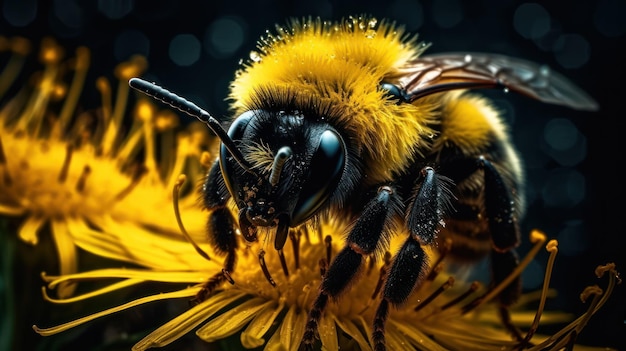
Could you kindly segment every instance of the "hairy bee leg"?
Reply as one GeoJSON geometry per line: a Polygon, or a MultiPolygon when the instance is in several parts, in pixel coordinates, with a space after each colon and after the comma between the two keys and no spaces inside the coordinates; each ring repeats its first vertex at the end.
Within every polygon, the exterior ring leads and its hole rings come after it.
{"type": "Polygon", "coordinates": [[[391,268],[388,274],[383,292],[382,299],[377,309],[374,320],[372,339],[375,351],[382,351],[386,350],[385,332],[385,326],[389,311],[389,304],[396,306],[403,304],[410,295],[416,285],[425,279],[428,267],[428,257],[418,241],[413,238],[413,236],[409,236],[395,257],[391,268]]]}
{"type": "MultiPolygon", "coordinates": [[[[493,243],[493,248],[491,256],[491,264],[494,285],[500,283],[517,267],[519,261],[514,248],[520,243],[520,231],[515,212],[515,205],[513,197],[513,191],[505,182],[500,174],[491,162],[482,157],[479,160],[479,166],[484,170],[485,190],[485,210],[493,243]]],[[[509,306],[516,301],[521,294],[521,278],[517,277],[498,297],[500,303],[505,306],[509,306]]]]}
{"type": "Polygon", "coordinates": [[[449,200],[448,196],[449,192],[447,186],[452,182],[444,177],[437,175],[433,168],[429,167],[424,167],[421,172],[423,179],[419,187],[409,211],[407,221],[407,225],[410,232],[413,236],[425,245],[430,245],[434,241],[443,217],[443,212],[449,200]]]}
{"type": "Polygon", "coordinates": [[[489,227],[495,249],[502,252],[509,250],[518,245],[520,241],[520,236],[518,222],[515,212],[515,205],[513,197],[513,190],[508,187],[498,171],[491,162],[480,156],[479,161],[479,165],[484,171],[484,182],[485,209],[489,223],[489,227]]]}
{"type": "MultiPolygon", "coordinates": [[[[497,296],[500,303],[499,311],[502,323],[516,340],[521,341],[524,339],[520,330],[512,323],[508,307],[515,303],[521,294],[522,290],[522,283],[521,278],[517,277],[497,296]]],[[[516,269],[519,264],[519,259],[516,250],[512,249],[504,252],[500,252],[493,250],[491,254],[492,276],[493,284],[496,285],[501,282],[516,269]]]]}
{"type": "Polygon", "coordinates": [[[393,214],[397,212],[399,204],[397,193],[389,186],[383,186],[378,189],[377,194],[367,205],[347,237],[346,245],[336,256],[325,273],[317,296],[308,315],[308,319],[299,350],[312,350],[316,337],[320,318],[327,305],[329,298],[336,298],[356,279],[365,257],[374,253],[383,238],[389,235],[387,229],[393,214]]]}
{"type": "Polygon", "coordinates": [[[204,203],[209,211],[207,223],[207,228],[208,238],[217,253],[226,255],[223,265],[222,271],[209,278],[203,285],[201,290],[194,299],[197,303],[202,301],[219,286],[226,281],[234,283],[230,275],[234,270],[236,262],[236,250],[237,246],[236,233],[236,223],[231,211],[226,206],[229,195],[225,187],[221,173],[218,160],[212,166],[207,176],[203,186],[204,194],[204,203]]]}
{"type": "Polygon", "coordinates": [[[449,200],[447,187],[450,182],[447,178],[437,175],[432,167],[424,167],[421,172],[423,178],[417,186],[417,190],[408,214],[407,225],[411,234],[395,256],[391,268],[388,273],[381,301],[375,315],[372,339],[376,351],[386,350],[385,333],[385,325],[389,311],[389,304],[396,306],[403,304],[410,295],[414,288],[427,278],[427,272],[429,265],[427,256],[421,245],[429,245],[433,243],[444,215],[445,206],[449,200]]]}

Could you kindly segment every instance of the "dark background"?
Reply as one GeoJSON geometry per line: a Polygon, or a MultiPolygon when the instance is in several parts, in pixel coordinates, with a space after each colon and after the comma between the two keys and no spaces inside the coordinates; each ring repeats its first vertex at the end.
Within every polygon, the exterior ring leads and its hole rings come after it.
{"type": "MultiPolygon", "coordinates": [[[[499,91],[487,91],[511,124],[515,142],[522,155],[528,174],[528,215],[523,225],[524,233],[535,227],[561,242],[551,285],[559,290],[559,297],[549,301],[549,308],[581,314],[586,308],[577,298],[585,286],[593,284],[605,285],[606,279],[598,281],[593,272],[597,265],[615,261],[623,271],[626,248],[623,241],[624,180],[618,170],[623,161],[622,131],[626,35],[626,2],[614,0],[567,2],[525,3],[514,1],[484,1],[463,2],[459,0],[417,1],[321,1],[295,2],[263,0],[255,1],[137,1],[3,0],[0,11],[0,35],[28,37],[36,46],[44,36],[53,36],[66,48],[69,57],[77,46],[86,45],[92,50],[92,76],[109,75],[116,64],[136,53],[147,56],[150,66],[145,77],[158,82],[196,102],[219,119],[227,115],[224,97],[239,60],[247,58],[259,35],[290,17],[313,16],[334,19],[356,14],[370,14],[404,23],[409,31],[418,33],[421,40],[432,43],[429,53],[452,51],[479,51],[501,53],[542,63],[567,76],[597,100],[600,106],[599,112],[584,112],[547,104],[499,91]],[[187,47],[179,34],[194,35],[199,54],[193,57],[194,47],[187,47]],[[218,44],[209,43],[212,34],[217,38],[218,44]],[[554,145],[570,145],[558,151],[554,145]],[[176,47],[180,39],[184,48],[176,47]]],[[[624,349],[625,289],[623,285],[617,287],[606,306],[592,319],[579,337],[579,343],[624,349]]],[[[543,251],[524,275],[527,290],[535,290],[542,277],[547,254],[543,251]]],[[[96,90],[85,89],[83,103],[98,105],[96,90]]],[[[524,243],[519,250],[523,253],[530,246],[524,243]]]]}

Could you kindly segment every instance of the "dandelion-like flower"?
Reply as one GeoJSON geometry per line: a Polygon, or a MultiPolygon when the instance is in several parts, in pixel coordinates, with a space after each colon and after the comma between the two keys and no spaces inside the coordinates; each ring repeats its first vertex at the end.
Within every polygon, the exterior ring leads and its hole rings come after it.
{"type": "MultiPolygon", "coordinates": [[[[315,229],[291,230],[291,242],[282,259],[275,251],[265,251],[265,242],[239,246],[237,270],[231,274],[232,284],[225,283],[202,301],[158,328],[133,346],[135,351],[168,345],[191,331],[206,342],[214,342],[238,333],[243,348],[263,348],[267,350],[297,350],[305,329],[307,315],[324,272],[325,264],[342,248],[339,234],[345,224],[338,220],[328,220],[315,229]]],[[[435,264],[426,282],[420,286],[402,308],[390,312],[385,335],[390,350],[418,349],[425,350],[558,350],[572,344],[590,317],[604,304],[618,279],[614,265],[598,267],[598,276],[609,271],[609,282],[605,292],[596,286],[585,292],[585,296],[594,295],[588,311],[552,336],[535,335],[540,320],[546,323],[562,322],[568,317],[558,313],[543,313],[543,306],[549,293],[548,282],[557,249],[557,241],[550,241],[546,246],[551,255],[543,290],[539,294],[527,295],[511,310],[512,322],[529,328],[524,338],[519,340],[511,337],[509,329],[502,326],[498,309],[490,301],[506,283],[489,290],[477,282],[460,282],[445,274],[445,254],[431,253],[435,264]],[[526,303],[540,301],[540,308],[535,311],[524,310],[526,303]]],[[[87,299],[132,285],[152,281],[175,284],[188,283],[189,287],[148,296],[51,328],[34,327],[35,331],[46,336],[62,332],[98,318],[151,302],[179,298],[195,299],[202,290],[206,280],[220,270],[221,264],[213,259],[207,261],[195,252],[192,246],[181,241],[175,252],[162,253],[162,257],[174,255],[195,257],[198,261],[182,270],[165,270],[151,266],[150,262],[139,262],[148,269],[103,269],[63,276],[44,276],[50,290],[62,283],[98,279],[117,279],[106,288],[67,299],[53,299],[44,294],[47,300],[57,303],[66,303],[87,299]]],[[[372,260],[362,273],[362,278],[334,303],[329,304],[320,321],[318,330],[321,347],[328,350],[347,349],[370,350],[372,322],[378,301],[378,291],[389,262],[385,258],[379,262],[372,260]]],[[[535,246],[509,278],[514,279],[545,244],[546,236],[534,231],[530,237],[535,246]]],[[[159,240],[155,234],[143,233],[145,241],[159,240]]],[[[142,248],[126,247],[130,251],[142,248]]],[[[214,253],[206,248],[213,258],[214,253]]]]}
{"type": "MultiPolygon", "coordinates": [[[[38,56],[43,69],[20,86],[17,82],[21,68],[27,60],[31,45],[25,38],[0,38],[0,51],[4,51],[8,59],[0,78],[0,98],[4,101],[0,111],[0,215],[23,218],[17,234],[23,241],[35,245],[44,226],[50,226],[58,254],[61,274],[75,273],[78,267],[76,246],[97,254],[105,252],[107,257],[134,262],[142,252],[122,253],[106,245],[112,237],[127,241],[143,237],[134,233],[155,229],[164,236],[180,236],[171,207],[171,188],[179,173],[184,171],[198,177],[202,167],[196,161],[208,137],[204,128],[177,134],[178,117],[169,110],[160,111],[147,99],[139,100],[132,112],[132,123],[127,123],[129,89],[127,79],[144,71],[147,65],[145,58],[135,57],[114,69],[119,83],[115,100],[110,82],[102,76],[95,82],[102,98],[101,108],[91,111],[80,106],[90,61],[90,51],[84,47],[77,48],[75,57],[64,60],[64,51],[53,39],[44,39],[38,56]],[[11,89],[17,91],[13,96],[5,97],[11,89]]],[[[196,196],[187,196],[181,203],[187,215],[196,211],[196,196]]],[[[153,257],[155,252],[169,248],[151,247],[151,243],[140,244],[127,242],[127,246],[145,247],[153,257]]],[[[61,298],[70,296],[74,288],[72,284],[62,284],[57,292],[61,298]]],[[[200,216],[193,216],[187,221],[200,220],[200,216]]],[[[190,235],[203,235],[201,230],[190,235]]]]}

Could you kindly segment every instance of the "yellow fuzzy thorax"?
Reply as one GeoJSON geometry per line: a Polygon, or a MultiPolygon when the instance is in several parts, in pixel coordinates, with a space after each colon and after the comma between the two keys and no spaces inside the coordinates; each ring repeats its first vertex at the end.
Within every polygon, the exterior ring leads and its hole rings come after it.
{"type": "Polygon", "coordinates": [[[400,172],[425,145],[432,132],[427,125],[433,121],[432,106],[422,101],[419,105],[399,104],[386,96],[380,85],[389,75],[419,56],[426,46],[417,44],[415,37],[408,37],[402,29],[391,23],[364,17],[352,17],[339,22],[327,22],[309,19],[302,22],[294,20],[288,27],[277,27],[277,34],[268,36],[259,42],[258,49],[238,72],[231,86],[231,106],[237,116],[243,112],[265,106],[268,100],[272,100],[272,106],[310,112],[312,118],[323,118],[346,134],[354,144],[360,157],[368,167],[366,171],[371,182],[389,180],[394,172],[400,172]]]}

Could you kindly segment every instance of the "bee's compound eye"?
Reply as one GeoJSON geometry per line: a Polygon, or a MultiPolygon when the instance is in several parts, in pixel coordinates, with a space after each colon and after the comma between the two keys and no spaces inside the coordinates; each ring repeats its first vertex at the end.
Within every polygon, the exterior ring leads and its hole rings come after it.
{"type": "Polygon", "coordinates": [[[396,85],[389,83],[381,83],[381,87],[380,85],[381,90],[385,91],[387,96],[388,96],[392,99],[397,99],[398,103],[407,101],[405,95],[404,91],[399,87],[396,85]]]}
{"type": "Polygon", "coordinates": [[[330,130],[326,130],[321,135],[319,144],[311,159],[309,176],[304,183],[292,216],[292,227],[303,222],[314,214],[329,197],[335,189],[342,175],[346,160],[345,149],[345,144],[339,135],[335,132],[330,130]]]}

